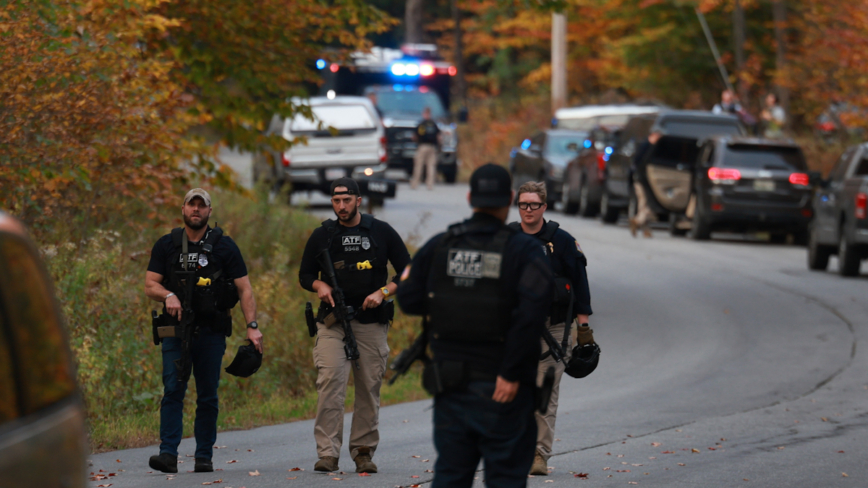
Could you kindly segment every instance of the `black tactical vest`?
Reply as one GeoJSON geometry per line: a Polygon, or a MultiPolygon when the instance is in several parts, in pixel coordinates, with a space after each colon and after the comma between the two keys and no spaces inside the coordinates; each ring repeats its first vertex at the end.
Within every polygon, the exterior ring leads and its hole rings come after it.
{"type": "Polygon", "coordinates": [[[385,262],[378,262],[376,258],[377,244],[373,238],[371,230],[374,220],[373,216],[363,213],[359,227],[351,230],[331,219],[322,223],[328,234],[328,247],[334,266],[338,283],[348,298],[366,297],[386,284],[383,276],[387,277],[388,273],[385,262]]]}
{"type": "Polygon", "coordinates": [[[479,225],[461,223],[451,226],[435,250],[430,276],[433,284],[428,299],[430,314],[429,330],[432,338],[465,342],[503,342],[511,320],[512,311],[515,305],[503,293],[503,257],[507,242],[514,231],[505,226],[479,225]],[[495,233],[474,233],[490,228],[495,233]]]}
{"type": "Polygon", "coordinates": [[[187,282],[188,276],[185,272],[191,272],[188,278],[192,280],[192,296],[190,305],[196,315],[196,323],[210,323],[215,326],[225,327],[226,311],[234,306],[238,301],[238,295],[234,283],[222,277],[223,271],[212,259],[212,251],[223,234],[222,229],[215,227],[207,232],[204,238],[197,243],[189,242],[186,255],[182,252],[183,240],[187,238],[184,227],[173,229],[171,234],[174,250],[169,256],[168,278],[164,284],[165,288],[177,295],[183,306],[187,305],[187,282]],[[186,271],[184,265],[186,260],[186,271]]]}
{"type": "MultiPolygon", "coordinates": [[[[554,236],[559,227],[558,223],[550,220],[545,222],[541,233],[534,236],[541,241],[546,256],[550,263],[552,271],[554,275],[554,293],[552,301],[552,307],[549,315],[552,319],[552,324],[561,323],[566,315],[571,313],[571,305],[570,300],[572,296],[572,285],[570,277],[558,274],[558,271],[562,271],[559,266],[555,266],[554,246],[553,242],[554,236]]],[[[516,231],[522,231],[520,222],[514,222],[509,224],[510,228],[516,231]]]]}

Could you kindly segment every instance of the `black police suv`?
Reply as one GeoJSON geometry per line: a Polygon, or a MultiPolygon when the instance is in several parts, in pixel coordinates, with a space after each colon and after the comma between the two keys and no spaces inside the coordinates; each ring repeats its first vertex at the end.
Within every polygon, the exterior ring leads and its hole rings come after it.
{"type": "MultiPolygon", "coordinates": [[[[706,140],[696,149],[698,153],[691,177],[685,176],[680,188],[671,194],[677,194],[679,198],[669,198],[659,194],[660,189],[652,182],[652,190],[659,195],[658,200],[671,212],[670,229],[676,236],[682,234],[691,227],[693,239],[702,240],[710,238],[711,232],[721,230],[737,232],[768,231],[773,242],[784,242],[788,234],[792,234],[796,242],[804,243],[807,239],[807,226],[812,216],[811,181],[817,177],[809,174],[804,155],[798,145],[788,141],[726,136],[718,136],[706,140]],[[689,213],[688,206],[693,207],[689,226],[680,225],[678,216],[689,213]]],[[[651,181],[656,168],[652,158],[647,170],[651,181]]],[[[693,151],[693,147],[680,150],[685,153],[693,151]]],[[[672,143],[662,138],[661,142],[668,145],[672,143]]]]}
{"type": "Polygon", "coordinates": [[[515,190],[527,181],[542,181],[546,182],[548,205],[552,210],[555,202],[561,199],[561,191],[563,184],[564,172],[568,162],[576,156],[576,149],[582,146],[587,136],[587,132],[559,129],[549,129],[538,133],[531,137],[522,141],[519,147],[513,148],[510,154],[509,168],[515,190]]]}
{"type": "Polygon", "coordinates": [[[623,209],[631,216],[636,206],[636,197],[633,190],[633,182],[638,181],[644,184],[650,207],[665,220],[668,213],[682,204],[686,206],[689,195],[689,182],[697,149],[696,145],[699,140],[718,135],[745,135],[745,129],[736,117],[728,114],[715,114],[705,111],[681,110],[664,110],[654,114],[637,115],[630,119],[621,131],[607,165],[604,188],[601,196],[600,211],[604,223],[615,223],[623,209]],[[645,153],[645,158],[652,158],[653,162],[636,167],[642,174],[634,175],[634,158],[648,140],[648,135],[655,132],[660,133],[668,139],[645,153]],[[644,175],[646,168],[652,168],[653,176],[644,175]],[[670,204],[664,200],[676,200],[670,204]]]}

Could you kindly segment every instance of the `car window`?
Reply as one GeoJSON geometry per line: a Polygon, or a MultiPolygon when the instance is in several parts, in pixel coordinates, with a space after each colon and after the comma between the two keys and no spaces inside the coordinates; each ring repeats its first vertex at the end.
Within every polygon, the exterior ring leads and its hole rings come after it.
{"type": "Polygon", "coordinates": [[[317,120],[311,120],[301,115],[297,115],[292,122],[291,131],[296,133],[313,132],[319,131],[318,125],[321,121],[324,130],[331,127],[341,131],[375,129],[376,122],[372,114],[362,105],[349,105],[338,104],[332,105],[312,106],[312,112],[317,120]]]}
{"type": "Polygon", "coordinates": [[[736,120],[731,121],[721,120],[720,122],[705,120],[691,120],[665,119],[661,124],[665,134],[669,134],[679,136],[693,137],[699,139],[719,135],[742,135],[743,131],[741,127],[736,120]]]}
{"type": "Polygon", "coordinates": [[[548,156],[575,156],[576,152],[573,150],[569,149],[570,144],[574,144],[578,147],[582,147],[585,139],[586,139],[586,134],[582,133],[578,133],[573,135],[560,135],[550,136],[549,135],[545,151],[548,156]]]}
{"type": "Polygon", "coordinates": [[[658,160],[664,160],[668,162],[683,163],[691,165],[697,161],[700,149],[697,145],[695,140],[687,138],[668,136],[663,136],[654,145],[650,155],[651,161],[658,160]]]}
{"type": "Polygon", "coordinates": [[[18,417],[18,397],[16,389],[16,380],[13,367],[8,333],[4,319],[2,308],[0,308],[0,424],[10,421],[18,417]]]}
{"type": "Polygon", "coordinates": [[[0,233],[0,295],[6,328],[10,332],[11,342],[7,347],[14,348],[18,362],[16,369],[19,378],[20,404],[24,415],[29,414],[51,405],[73,394],[76,388],[74,374],[66,337],[50,284],[34,250],[23,238],[5,233],[0,233]]]}
{"type": "Polygon", "coordinates": [[[807,171],[807,165],[802,151],[795,147],[765,146],[749,144],[743,145],[730,145],[725,148],[722,160],[722,166],[774,170],[807,171]]]}
{"type": "Polygon", "coordinates": [[[854,174],[856,176],[864,176],[868,175],[868,157],[863,157],[860,161],[858,165],[854,174]]]}
{"type": "Polygon", "coordinates": [[[845,151],[836,163],[829,177],[831,181],[839,182],[843,180],[849,167],[850,159],[855,151],[855,147],[851,147],[845,151]]]}
{"type": "Polygon", "coordinates": [[[428,107],[431,109],[431,115],[434,120],[445,118],[447,114],[437,94],[431,91],[407,90],[389,91],[385,90],[377,92],[377,107],[382,111],[385,116],[392,117],[411,117],[421,120],[423,108],[428,107]]]}

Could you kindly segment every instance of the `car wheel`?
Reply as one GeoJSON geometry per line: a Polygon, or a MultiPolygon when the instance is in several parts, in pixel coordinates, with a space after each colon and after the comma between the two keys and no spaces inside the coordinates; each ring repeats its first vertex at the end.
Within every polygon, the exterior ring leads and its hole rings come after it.
{"type": "Polygon", "coordinates": [[[598,211],[598,210],[594,204],[590,203],[589,198],[590,190],[586,178],[582,178],[582,182],[580,188],[580,216],[588,218],[595,217],[598,211]]]}
{"type": "Polygon", "coordinates": [[[573,215],[577,213],[579,209],[578,203],[570,200],[570,189],[568,183],[564,182],[562,186],[562,195],[563,213],[569,215],[573,215]]]}
{"type": "Polygon", "coordinates": [[[682,237],[686,235],[689,230],[681,228],[678,225],[682,218],[682,214],[677,214],[673,212],[669,214],[669,231],[671,236],[676,237],[682,237]]]}
{"type": "Polygon", "coordinates": [[[620,209],[613,207],[609,204],[609,197],[608,192],[604,190],[601,200],[601,211],[602,221],[607,224],[613,224],[617,222],[620,215],[620,209]]]}
{"type": "Polygon", "coordinates": [[[808,268],[812,270],[827,270],[829,259],[832,253],[832,249],[827,246],[823,246],[818,243],[815,233],[811,230],[808,237],[808,268]]]}
{"type": "Polygon", "coordinates": [[[702,210],[702,206],[697,202],[693,217],[691,235],[694,240],[706,240],[710,239],[711,231],[711,223],[710,223],[702,210]]]}
{"type": "Polygon", "coordinates": [[[842,225],[840,233],[840,240],[838,250],[839,272],[842,276],[846,276],[850,277],[859,275],[861,260],[857,250],[855,246],[849,243],[845,230],[842,225]]]}

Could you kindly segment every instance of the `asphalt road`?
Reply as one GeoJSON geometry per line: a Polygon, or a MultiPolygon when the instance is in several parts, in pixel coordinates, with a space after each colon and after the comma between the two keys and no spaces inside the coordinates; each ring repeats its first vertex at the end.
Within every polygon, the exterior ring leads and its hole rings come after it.
{"type": "MultiPolygon", "coordinates": [[[[578,239],[588,258],[594,313],[590,321],[603,352],[597,372],[582,380],[564,378],[550,476],[529,478],[529,486],[592,486],[715,487],[719,486],[804,487],[868,487],[865,439],[868,434],[868,356],[863,345],[868,338],[868,265],[860,278],[845,279],[837,275],[834,257],[828,272],[808,272],[805,249],[728,236],[700,243],[656,231],[653,239],[632,239],[624,226],[605,226],[596,220],[549,214],[578,239]]],[[[366,478],[356,475],[345,446],[339,474],[313,473],[315,459],[312,420],[219,434],[213,463],[220,471],[206,474],[192,473],[193,457],[184,457],[178,476],[152,473],[146,462],[157,446],[92,456],[92,472],[117,473],[112,479],[89,483],[117,487],[198,486],[219,480],[222,487],[347,486],[405,487],[430,484],[435,454],[431,440],[430,400],[383,408],[381,412],[381,445],[374,458],[381,472],[366,478]]],[[[400,186],[397,198],[375,213],[418,245],[445,226],[468,215],[467,186],[439,186],[432,192],[400,186]]],[[[311,211],[325,217],[331,214],[326,198],[313,196],[311,211]]],[[[195,446],[191,438],[181,443],[181,456],[192,456],[195,446]]]]}

